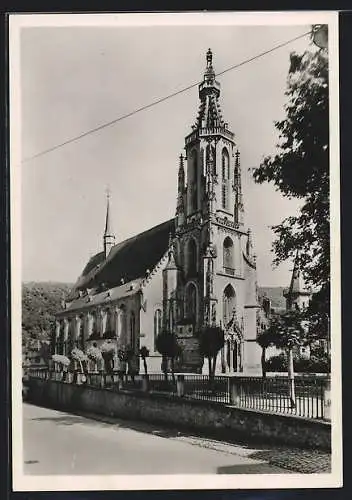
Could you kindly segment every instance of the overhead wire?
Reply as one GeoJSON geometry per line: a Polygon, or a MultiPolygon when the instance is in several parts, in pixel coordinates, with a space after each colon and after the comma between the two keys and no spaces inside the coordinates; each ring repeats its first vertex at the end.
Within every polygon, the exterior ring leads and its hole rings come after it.
{"type": "MultiPolygon", "coordinates": [[[[21,161],[24,163],[47,154],[72,143],[79,141],[79,140],[92,134],[115,124],[136,114],[146,110],[156,105],[166,101],[191,89],[198,86],[201,82],[197,81],[181,89],[156,100],[150,103],[102,124],[49,148],[24,159],[21,161]]],[[[313,32],[311,31],[306,32],[291,39],[281,43],[267,50],[231,66],[220,72],[216,73],[216,77],[221,76],[229,72],[275,51],[292,43],[297,40],[309,35],[313,32]]]]}

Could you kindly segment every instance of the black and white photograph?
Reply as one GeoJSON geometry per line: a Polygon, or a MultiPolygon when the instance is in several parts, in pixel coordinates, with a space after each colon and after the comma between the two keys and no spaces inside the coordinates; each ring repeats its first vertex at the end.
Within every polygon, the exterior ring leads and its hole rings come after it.
{"type": "Polygon", "coordinates": [[[340,487],[342,480],[340,273],[339,193],[338,38],[337,12],[68,14],[11,14],[9,44],[10,93],[12,425],[13,485],[14,491],[65,490],[296,488],[340,487]]]}

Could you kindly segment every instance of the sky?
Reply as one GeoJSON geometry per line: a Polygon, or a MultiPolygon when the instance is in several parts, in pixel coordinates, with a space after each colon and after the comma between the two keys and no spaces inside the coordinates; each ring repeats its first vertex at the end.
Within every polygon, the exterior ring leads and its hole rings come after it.
{"type": "MultiPolygon", "coordinates": [[[[21,164],[22,281],[75,281],[91,256],[102,250],[106,203],[106,188],[110,189],[112,222],[117,242],[149,228],[174,216],[176,205],[178,158],[183,149],[185,136],[190,132],[198,111],[198,88],[186,92],[75,142],[21,164]]],[[[21,28],[21,104],[22,160],[202,79],[205,67],[205,55],[208,48],[212,49],[215,72],[220,71],[308,31],[311,26],[156,26],[134,27],[51,27],[21,28]]],[[[221,109],[240,149],[246,225],[251,227],[257,260],[258,285],[263,286],[288,286],[293,263],[288,262],[273,270],[271,248],[273,237],[271,227],[298,210],[297,201],[284,199],[270,184],[256,185],[248,169],[259,165],[263,157],[276,152],[277,136],[273,121],[284,118],[284,105],[290,52],[309,50],[309,38],[305,37],[268,55],[240,67],[218,78],[221,84],[221,109]]]]}

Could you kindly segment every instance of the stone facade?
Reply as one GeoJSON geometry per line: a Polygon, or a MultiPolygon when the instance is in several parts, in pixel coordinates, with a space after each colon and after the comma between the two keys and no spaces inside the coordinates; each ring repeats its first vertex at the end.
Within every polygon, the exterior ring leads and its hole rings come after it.
{"type": "Polygon", "coordinates": [[[180,371],[203,371],[203,361],[199,353],[197,335],[201,328],[208,326],[219,326],[225,330],[225,346],[218,357],[217,372],[257,374],[261,371],[261,350],[256,342],[259,304],[257,299],[256,262],[250,230],[245,226],[241,179],[240,153],[233,134],[222,116],[219,100],[221,85],[216,81],[210,49],[206,56],[206,67],[203,80],[199,87],[199,112],[191,131],[185,138],[185,156],[181,155],[179,162],[176,214],[174,219],[116,245],[111,227],[109,200],[104,235],[104,251],[93,257],[80,277],[66,306],[57,316],[56,351],[68,353],[75,343],[85,349],[90,342],[101,342],[104,336],[116,339],[119,344],[130,345],[136,352],[144,344],[150,351],[149,365],[152,372],[161,371],[161,356],[155,351],[155,337],[164,328],[177,335],[185,356],[179,367],[180,371]]]}

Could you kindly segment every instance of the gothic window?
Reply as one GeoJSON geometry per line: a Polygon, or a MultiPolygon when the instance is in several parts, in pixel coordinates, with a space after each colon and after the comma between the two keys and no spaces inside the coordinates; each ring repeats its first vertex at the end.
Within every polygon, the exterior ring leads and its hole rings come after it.
{"type": "Polygon", "coordinates": [[[223,295],[223,318],[225,329],[229,324],[233,318],[236,311],[236,297],[235,292],[232,286],[229,283],[225,289],[223,295]]]}
{"type": "Polygon", "coordinates": [[[187,248],[187,272],[188,276],[195,276],[197,273],[197,246],[193,238],[191,238],[188,243],[187,248]]]}
{"type": "Polygon", "coordinates": [[[230,270],[234,269],[234,247],[232,239],[230,237],[226,237],[223,244],[223,264],[224,268],[226,268],[230,270]]]}
{"type": "Polygon", "coordinates": [[[228,197],[230,174],[230,168],[229,155],[227,149],[224,148],[222,152],[222,208],[224,209],[228,209],[228,204],[229,202],[228,197]]]}
{"type": "Polygon", "coordinates": [[[195,321],[196,321],[197,313],[197,291],[196,287],[194,283],[190,283],[187,287],[186,289],[185,298],[185,317],[190,320],[195,321]]]}
{"type": "Polygon", "coordinates": [[[159,308],[155,310],[154,317],[154,351],[156,351],[156,339],[157,337],[160,333],[162,329],[162,310],[159,308]]]}

